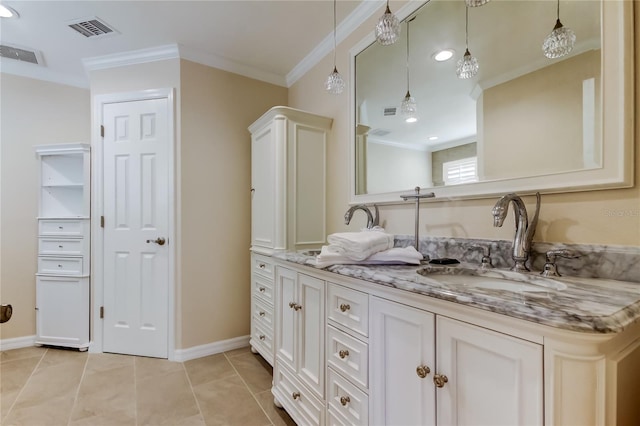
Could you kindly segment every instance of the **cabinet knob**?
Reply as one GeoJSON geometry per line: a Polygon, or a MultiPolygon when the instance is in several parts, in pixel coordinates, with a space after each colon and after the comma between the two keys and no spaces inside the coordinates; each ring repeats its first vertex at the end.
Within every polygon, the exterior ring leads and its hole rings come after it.
{"type": "Polygon", "coordinates": [[[266,265],[264,263],[260,263],[262,264],[259,264],[259,268],[261,269],[265,269],[266,265]]]}
{"type": "Polygon", "coordinates": [[[443,375],[435,374],[433,379],[434,383],[438,388],[442,388],[448,381],[448,379],[446,375],[443,375]]]}
{"type": "Polygon", "coordinates": [[[259,291],[264,293],[266,289],[264,288],[266,287],[259,287],[259,291]]]}
{"type": "Polygon", "coordinates": [[[261,341],[264,341],[266,337],[265,335],[260,335],[259,338],[261,341]]]}
{"type": "Polygon", "coordinates": [[[259,312],[259,316],[262,317],[266,316],[265,315],[265,313],[266,312],[263,311],[259,312]]]}
{"type": "Polygon", "coordinates": [[[289,307],[293,309],[296,305],[294,302],[289,302],[289,307]]]}
{"type": "Polygon", "coordinates": [[[302,305],[296,304],[295,305],[293,308],[295,311],[298,311],[302,309],[302,305]]]}
{"type": "Polygon", "coordinates": [[[63,245],[59,245],[58,248],[62,249],[63,247],[63,245]]]}
{"type": "Polygon", "coordinates": [[[349,351],[347,350],[340,350],[339,352],[339,356],[342,360],[343,359],[349,356],[349,351]]]}
{"type": "Polygon", "coordinates": [[[341,397],[340,398],[340,402],[342,406],[346,406],[349,402],[350,404],[350,397],[348,396],[343,396],[341,397]]]}
{"type": "Polygon", "coordinates": [[[301,395],[299,391],[298,393],[297,391],[292,393],[292,398],[295,400],[299,399],[301,395]]]}
{"type": "Polygon", "coordinates": [[[346,312],[346,311],[350,310],[350,305],[348,304],[341,304],[340,307],[339,307],[342,312],[346,312]]]}
{"type": "Polygon", "coordinates": [[[430,368],[429,367],[424,365],[421,365],[417,367],[416,370],[417,375],[421,378],[425,378],[430,372],[430,368]]]}

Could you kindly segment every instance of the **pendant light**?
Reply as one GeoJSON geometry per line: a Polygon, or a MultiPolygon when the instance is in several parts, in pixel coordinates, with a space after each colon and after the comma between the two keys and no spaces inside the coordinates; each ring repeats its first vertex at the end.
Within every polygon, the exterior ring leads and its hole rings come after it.
{"type": "Polygon", "coordinates": [[[470,52],[468,48],[468,15],[469,7],[465,6],[466,15],[465,30],[465,39],[466,49],[464,54],[462,58],[457,62],[456,71],[458,78],[463,79],[468,79],[474,77],[478,73],[479,67],[478,61],[475,57],[471,56],[470,52]]]}
{"type": "Polygon", "coordinates": [[[470,7],[478,7],[484,5],[490,1],[491,0],[465,0],[467,6],[470,7]]]}
{"type": "Polygon", "coordinates": [[[407,123],[412,123],[417,121],[417,105],[415,99],[411,95],[409,89],[410,76],[409,69],[409,48],[410,44],[409,35],[410,37],[409,28],[409,23],[415,19],[415,17],[407,21],[407,35],[406,58],[407,89],[406,95],[401,104],[401,112],[404,117],[407,123]]]}
{"type": "Polygon", "coordinates": [[[325,89],[328,93],[332,94],[337,95],[341,94],[344,90],[345,84],[344,80],[337,70],[336,61],[336,4],[337,0],[334,0],[333,5],[333,36],[334,40],[333,59],[334,69],[332,73],[330,73],[325,82],[325,89]]]}
{"type": "Polygon", "coordinates": [[[390,11],[389,4],[389,0],[387,0],[386,10],[382,17],[379,20],[375,28],[375,35],[378,42],[383,45],[392,45],[398,40],[400,33],[400,23],[397,17],[390,11]]]}
{"type": "Polygon", "coordinates": [[[575,34],[571,29],[564,27],[559,18],[559,0],[557,2],[557,18],[556,23],[552,31],[545,39],[542,47],[544,54],[547,58],[553,59],[563,57],[571,52],[575,44],[576,38],[575,34]]]}

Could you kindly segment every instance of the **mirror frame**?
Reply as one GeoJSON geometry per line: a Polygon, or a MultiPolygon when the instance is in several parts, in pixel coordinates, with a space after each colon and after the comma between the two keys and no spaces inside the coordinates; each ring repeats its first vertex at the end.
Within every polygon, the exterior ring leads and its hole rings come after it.
{"type": "MultiPolygon", "coordinates": [[[[544,194],[633,187],[634,183],[634,49],[633,2],[620,0],[612,1],[602,0],[601,4],[602,72],[602,166],[598,168],[527,177],[494,180],[458,185],[423,188],[436,194],[435,198],[426,199],[433,202],[457,199],[489,198],[511,192],[517,192],[523,195],[539,192],[544,194]]],[[[372,194],[356,194],[356,150],[355,59],[358,54],[376,41],[373,30],[350,50],[350,78],[352,82],[350,93],[350,118],[349,177],[350,204],[370,203],[385,204],[403,204],[400,194],[413,193],[414,188],[406,188],[400,191],[372,194]]],[[[396,16],[402,21],[423,6],[425,2],[410,2],[396,12],[396,16]]]]}

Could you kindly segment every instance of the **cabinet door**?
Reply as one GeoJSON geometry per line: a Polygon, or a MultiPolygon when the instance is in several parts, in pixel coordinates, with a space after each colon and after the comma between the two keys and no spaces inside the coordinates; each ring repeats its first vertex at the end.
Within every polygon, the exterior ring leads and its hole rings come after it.
{"type": "Polygon", "coordinates": [[[371,423],[377,425],[435,425],[435,387],[432,380],[435,368],[434,331],[434,315],[430,313],[385,300],[372,297],[370,304],[370,334],[369,347],[371,356],[370,369],[370,391],[371,423]],[[431,371],[422,378],[418,373],[418,367],[423,374],[427,368],[431,371]]]}
{"type": "Polygon", "coordinates": [[[299,367],[298,372],[300,379],[312,389],[322,400],[324,393],[324,386],[325,352],[324,348],[325,330],[324,318],[325,312],[324,281],[302,274],[298,274],[298,295],[297,302],[301,308],[296,312],[299,323],[298,332],[299,367]]]}
{"type": "Polygon", "coordinates": [[[251,179],[252,187],[252,245],[267,248],[274,248],[276,243],[276,203],[275,190],[276,180],[275,176],[276,166],[274,133],[271,124],[252,136],[252,161],[251,165],[252,175],[251,179]]]}
{"type": "Polygon", "coordinates": [[[438,424],[453,425],[543,425],[543,359],[542,346],[506,335],[440,316],[437,319],[437,373],[448,377],[448,382],[441,388],[437,389],[437,402],[438,424]]]}
{"type": "Polygon", "coordinates": [[[297,371],[297,353],[296,355],[297,325],[296,320],[298,312],[294,310],[291,304],[296,303],[296,291],[297,273],[288,269],[278,267],[276,277],[276,292],[275,310],[276,316],[275,321],[276,355],[281,362],[285,364],[293,371],[297,371]]]}

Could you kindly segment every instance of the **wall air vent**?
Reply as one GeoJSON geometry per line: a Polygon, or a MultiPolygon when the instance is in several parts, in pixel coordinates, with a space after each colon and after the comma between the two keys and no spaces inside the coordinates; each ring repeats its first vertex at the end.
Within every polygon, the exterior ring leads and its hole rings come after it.
{"type": "Polygon", "coordinates": [[[17,60],[27,62],[38,65],[43,65],[44,63],[40,52],[30,48],[26,47],[18,47],[20,46],[2,44],[0,47],[0,57],[5,58],[17,60]]]}
{"type": "Polygon", "coordinates": [[[379,129],[373,129],[368,132],[368,135],[372,136],[376,136],[380,137],[388,135],[390,133],[392,133],[388,130],[382,129],[377,128],[379,129]]]}
{"type": "Polygon", "coordinates": [[[116,30],[97,17],[93,17],[73,21],[68,23],[68,26],[80,34],[88,38],[101,38],[118,34],[116,30]]]}
{"type": "Polygon", "coordinates": [[[397,112],[397,107],[385,107],[383,111],[383,115],[386,116],[395,116],[397,112]]]}

